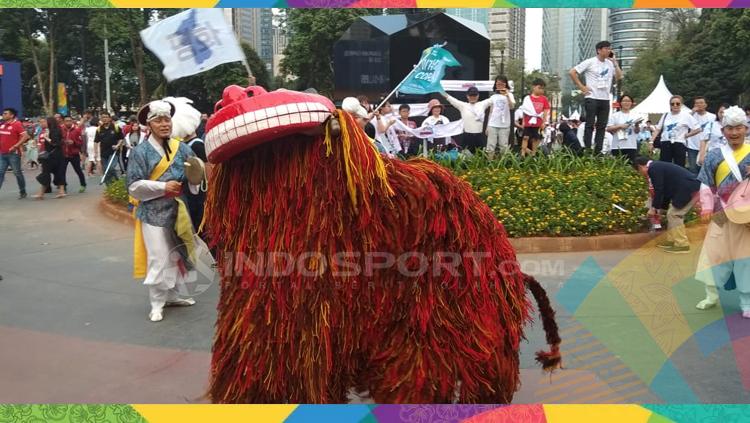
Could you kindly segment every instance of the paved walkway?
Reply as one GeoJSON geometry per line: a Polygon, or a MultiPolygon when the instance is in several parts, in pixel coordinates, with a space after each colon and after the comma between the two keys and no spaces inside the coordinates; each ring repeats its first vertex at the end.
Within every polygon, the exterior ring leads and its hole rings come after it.
{"type": "MultiPolygon", "coordinates": [[[[218,292],[215,284],[199,296],[195,307],[167,310],[165,320],[156,325],[146,319],[148,309],[146,289],[130,278],[132,227],[105,218],[97,209],[102,190],[92,177],[88,192],[45,201],[17,200],[15,180],[9,172],[0,193],[0,276],[0,375],[0,402],[62,402],[177,403],[201,401],[207,382],[218,292]]],[[[664,289],[678,297],[681,305],[699,300],[702,288],[694,282],[671,286],[664,280],[631,280],[631,285],[621,284],[623,263],[633,269],[628,260],[644,263],[646,275],[658,268],[668,272],[675,263],[649,263],[663,254],[652,247],[637,251],[520,255],[523,268],[543,282],[555,304],[564,340],[565,370],[544,376],[533,361],[533,353],[545,345],[540,323],[527,328],[527,342],[522,345],[522,386],[514,402],[578,403],[671,401],[665,390],[684,394],[684,385],[689,386],[696,402],[750,402],[738,371],[737,356],[737,336],[705,342],[677,330],[700,313],[686,306],[675,310],[668,298],[651,308],[638,305],[654,298],[667,298],[664,289]],[[666,373],[657,350],[667,352],[678,374],[666,373]],[[631,293],[650,290],[645,299],[631,293]]],[[[693,333],[708,325],[721,325],[721,309],[706,323],[692,323],[693,333]]],[[[36,171],[25,171],[30,194],[37,190],[36,171]]],[[[694,256],[675,258],[687,269],[694,256]]],[[[71,192],[77,192],[77,178],[70,172],[71,192]]],[[[726,315],[737,312],[729,297],[726,315]]]]}

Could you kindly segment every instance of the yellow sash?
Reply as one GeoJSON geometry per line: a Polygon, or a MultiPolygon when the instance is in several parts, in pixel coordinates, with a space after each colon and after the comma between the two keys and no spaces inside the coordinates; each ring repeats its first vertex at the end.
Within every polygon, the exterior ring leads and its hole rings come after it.
{"type": "MultiPolygon", "coordinates": [[[[137,279],[144,278],[146,274],[147,264],[147,253],[142,232],[142,222],[137,218],[135,219],[134,242],[134,252],[133,277],[137,279]]],[[[175,139],[170,139],[169,144],[169,148],[173,153],[170,159],[165,155],[151,172],[148,180],[156,181],[164,174],[171,165],[177,155],[179,147],[179,140],[175,139]]],[[[134,205],[133,212],[134,218],[140,201],[130,196],[130,203],[134,205]]],[[[178,209],[178,218],[181,207],[186,213],[186,208],[179,199],[177,199],[178,205],[182,204],[178,209]]]]}
{"type": "MultiPolygon", "coordinates": [[[[717,188],[723,180],[731,173],[729,166],[726,160],[725,160],[720,163],[716,171],[715,178],[717,188]]],[[[741,148],[733,151],[733,155],[735,162],[739,164],[750,152],[750,145],[744,144],[741,148]]]]}

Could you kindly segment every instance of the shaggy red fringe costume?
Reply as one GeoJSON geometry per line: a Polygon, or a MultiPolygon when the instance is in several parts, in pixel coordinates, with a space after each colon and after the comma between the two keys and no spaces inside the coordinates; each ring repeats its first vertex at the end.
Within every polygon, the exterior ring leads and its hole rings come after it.
{"type": "MultiPolygon", "coordinates": [[[[349,388],[367,390],[376,403],[450,403],[456,399],[468,403],[509,403],[519,385],[519,344],[532,307],[526,295],[527,286],[537,301],[551,351],[537,353],[537,360],[549,371],[560,365],[559,338],[553,312],[543,288],[532,278],[522,273],[503,226],[467,184],[439,165],[423,159],[404,161],[384,159],[348,113],[335,110],[329,100],[316,95],[229,86],[207,126],[209,160],[221,163],[216,166],[206,201],[206,224],[214,244],[219,247],[223,270],[209,396],[218,403],[346,403],[349,388]],[[396,265],[367,272],[364,256],[369,252],[422,253],[432,259],[436,252],[487,252],[488,257],[475,260],[465,256],[458,273],[429,271],[407,277],[396,265]],[[329,109],[323,126],[314,117],[295,132],[319,126],[326,132],[315,135],[290,134],[283,118],[281,125],[260,125],[254,109],[268,110],[268,105],[299,104],[302,96],[329,109]],[[305,261],[304,271],[275,276],[264,262],[261,273],[252,269],[257,253],[284,252],[296,259],[307,252],[320,253],[305,261]],[[223,137],[233,126],[223,123],[244,113],[246,125],[256,125],[257,132],[236,129],[235,136],[223,137]],[[351,266],[336,268],[335,254],[357,252],[346,260],[351,266]],[[334,276],[334,272],[352,270],[356,264],[363,272],[334,276]]],[[[419,259],[413,256],[404,263],[410,270],[419,268],[419,259]]],[[[275,270],[283,270],[283,261],[274,263],[275,270]]]]}

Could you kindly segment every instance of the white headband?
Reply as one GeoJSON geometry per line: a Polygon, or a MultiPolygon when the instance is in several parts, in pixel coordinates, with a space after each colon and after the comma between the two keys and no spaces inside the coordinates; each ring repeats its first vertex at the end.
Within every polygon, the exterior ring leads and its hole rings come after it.
{"type": "Polygon", "coordinates": [[[160,100],[156,100],[149,103],[149,109],[146,121],[149,122],[159,117],[164,116],[171,118],[172,114],[171,111],[172,109],[170,103],[160,100]]]}

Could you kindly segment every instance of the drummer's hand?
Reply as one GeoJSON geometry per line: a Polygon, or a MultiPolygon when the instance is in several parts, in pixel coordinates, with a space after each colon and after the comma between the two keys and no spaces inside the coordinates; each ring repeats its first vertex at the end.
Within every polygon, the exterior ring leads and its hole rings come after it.
{"type": "Polygon", "coordinates": [[[180,195],[182,191],[182,185],[180,182],[176,181],[170,181],[166,183],[165,192],[165,196],[170,197],[176,197],[180,195]]]}

